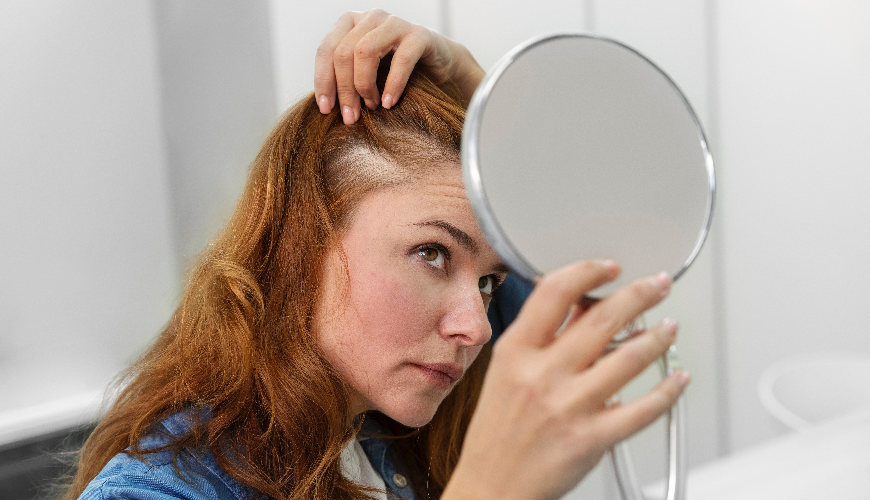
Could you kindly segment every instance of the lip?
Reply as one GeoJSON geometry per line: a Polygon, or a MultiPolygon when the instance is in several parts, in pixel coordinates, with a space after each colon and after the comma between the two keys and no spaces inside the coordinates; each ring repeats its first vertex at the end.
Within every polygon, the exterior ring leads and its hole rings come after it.
{"type": "Polygon", "coordinates": [[[463,368],[457,366],[449,363],[411,363],[411,365],[419,370],[437,385],[443,389],[447,388],[460,379],[464,372],[463,368]]]}

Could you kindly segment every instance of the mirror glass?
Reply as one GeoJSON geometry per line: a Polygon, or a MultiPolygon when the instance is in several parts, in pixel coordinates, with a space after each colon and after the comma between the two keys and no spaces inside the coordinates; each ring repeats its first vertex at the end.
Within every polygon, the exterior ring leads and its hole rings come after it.
{"type": "Polygon", "coordinates": [[[695,258],[707,234],[712,210],[714,187],[713,165],[700,124],[687,100],[666,74],[638,52],[612,40],[582,35],[552,35],[528,41],[507,54],[485,78],[470,103],[463,134],[462,159],[466,188],[479,223],[494,249],[517,274],[528,280],[579,259],[612,258],[621,264],[623,271],[619,279],[594,291],[593,296],[604,296],[633,279],[665,270],[677,279],[695,258]]]}

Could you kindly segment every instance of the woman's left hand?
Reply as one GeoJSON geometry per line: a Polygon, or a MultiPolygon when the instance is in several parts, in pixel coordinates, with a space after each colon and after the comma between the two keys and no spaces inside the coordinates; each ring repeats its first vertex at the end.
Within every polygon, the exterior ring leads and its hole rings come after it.
{"type": "Polygon", "coordinates": [[[337,98],[345,124],[355,123],[360,117],[361,97],[369,109],[374,109],[380,104],[389,109],[398,101],[416,64],[420,63],[435,81],[442,82],[452,78],[466,99],[470,98],[485,73],[464,46],[425,27],[411,23],[378,9],[365,12],[348,12],[342,15],[318,47],[315,63],[315,94],[320,111],[325,114],[332,111],[337,98]],[[376,80],[380,61],[389,54],[393,55],[383,95],[379,95],[376,80]]]}
{"type": "Polygon", "coordinates": [[[620,267],[612,261],[577,262],[541,277],[518,316],[494,346],[491,359],[479,400],[462,446],[461,457],[441,498],[445,500],[560,499],[594,468],[607,449],[651,423],[675,403],[690,379],[682,371],[669,376],[648,393],[626,404],[608,404],[609,399],[653,362],[665,354],[675,340],[677,325],[672,321],[661,322],[637,334],[610,353],[604,354],[613,337],[635,318],[664,299],[671,287],[671,278],[665,273],[633,282],[576,314],[570,314],[589,292],[617,277],[620,267]]]}

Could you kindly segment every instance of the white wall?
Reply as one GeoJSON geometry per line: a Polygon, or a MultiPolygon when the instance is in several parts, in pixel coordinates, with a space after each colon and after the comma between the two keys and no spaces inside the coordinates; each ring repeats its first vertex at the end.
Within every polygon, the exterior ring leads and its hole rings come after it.
{"type": "Polygon", "coordinates": [[[219,2],[196,0],[147,0],[135,2],[7,2],[0,4],[0,164],[0,273],[4,280],[0,301],[0,445],[77,424],[93,417],[101,391],[153,339],[177,303],[184,268],[229,216],[246,175],[247,167],[276,119],[267,2],[219,2]]]}
{"type": "Polygon", "coordinates": [[[171,215],[159,105],[159,79],[153,21],[149,2],[79,1],[3,2],[0,7],[0,197],[0,335],[0,442],[12,423],[24,437],[30,424],[18,418],[22,411],[66,397],[98,391],[149,340],[167,318],[178,286],[177,264],[173,249],[171,215]]]}
{"type": "Polygon", "coordinates": [[[248,166],[255,156],[276,118],[268,6],[266,0],[231,1],[197,0],[152,0],[156,17],[155,33],[157,37],[162,95],[161,105],[163,129],[167,140],[167,161],[174,222],[175,247],[188,268],[194,257],[228,220],[246,178],[248,166]]]}
{"type": "Polygon", "coordinates": [[[870,36],[870,5],[859,0],[849,1],[730,1],[717,2],[718,38],[718,93],[721,226],[725,329],[731,445],[735,449],[750,446],[782,432],[783,428],[764,413],[753,391],[763,367],[792,354],[820,351],[870,352],[870,330],[864,309],[870,301],[870,203],[866,200],[870,187],[870,36]]]}

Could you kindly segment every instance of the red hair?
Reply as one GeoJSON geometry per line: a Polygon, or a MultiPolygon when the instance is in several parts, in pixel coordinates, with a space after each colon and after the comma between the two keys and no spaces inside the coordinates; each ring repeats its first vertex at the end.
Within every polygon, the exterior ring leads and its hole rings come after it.
{"type": "MultiPolygon", "coordinates": [[[[168,448],[204,447],[233,478],[275,499],[345,499],[365,497],[365,491],[342,476],[339,455],[352,435],[346,385],[320,353],[311,324],[326,256],[351,218],[359,201],[373,189],[414,180],[416,164],[441,160],[457,163],[464,110],[458,90],[448,85],[436,85],[422,74],[414,73],[399,103],[391,110],[363,108],[358,124],[343,126],[337,110],[322,116],[312,95],[302,100],[281,118],[252,164],[247,184],[230,222],[205,250],[198,265],[191,271],[181,303],[153,346],[123,376],[121,393],[83,447],[77,475],[66,497],[75,499],[113,456],[127,449],[145,461],[150,450],[140,449],[139,442],[156,423],[178,412],[205,409],[211,417],[193,421],[192,434],[178,437],[168,448]]],[[[410,472],[417,499],[438,498],[455,466],[464,434],[479,394],[489,353],[487,346],[429,423],[418,431],[387,421],[392,431],[410,435],[395,442],[410,472]]]]}

